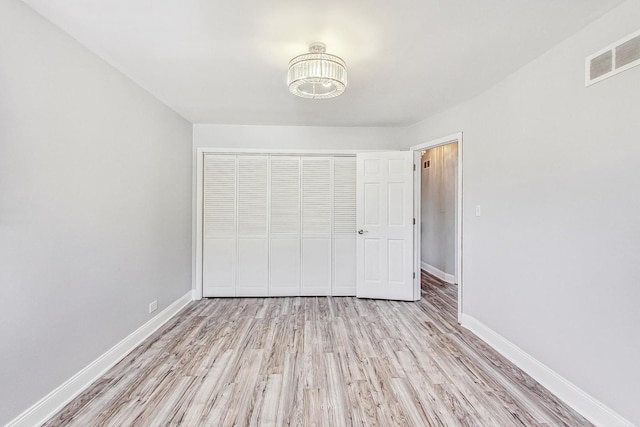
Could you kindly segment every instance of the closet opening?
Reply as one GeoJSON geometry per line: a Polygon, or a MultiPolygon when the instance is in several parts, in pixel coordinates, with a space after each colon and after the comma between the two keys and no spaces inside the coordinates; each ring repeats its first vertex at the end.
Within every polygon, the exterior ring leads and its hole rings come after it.
{"type": "Polygon", "coordinates": [[[196,254],[194,298],[211,297],[326,296],[356,296],[356,152],[327,153],[323,152],[231,152],[226,150],[198,149],[196,173],[196,254]]]}

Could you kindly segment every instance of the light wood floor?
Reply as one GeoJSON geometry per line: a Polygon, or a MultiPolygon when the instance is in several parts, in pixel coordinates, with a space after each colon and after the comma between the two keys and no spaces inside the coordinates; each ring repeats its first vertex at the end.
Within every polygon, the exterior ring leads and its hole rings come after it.
{"type": "Polygon", "coordinates": [[[423,276],[422,300],[416,303],[364,300],[348,297],[241,299],[207,299],[193,303],[45,424],[49,426],[243,426],[247,425],[398,426],[513,426],[590,425],[587,421],[559,401],[543,388],[456,323],[456,287],[444,284],[433,277],[423,276]]]}

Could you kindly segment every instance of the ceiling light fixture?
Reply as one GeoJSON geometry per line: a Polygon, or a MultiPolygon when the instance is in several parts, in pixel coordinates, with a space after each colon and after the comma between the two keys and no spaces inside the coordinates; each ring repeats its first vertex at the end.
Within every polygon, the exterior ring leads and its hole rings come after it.
{"type": "Polygon", "coordinates": [[[304,98],[321,99],[333,98],[343,93],[347,85],[347,78],[346,63],[340,57],[326,53],[326,46],[322,43],[312,43],[309,48],[309,53],[296,56],[289,62],[288,79],[288,84],[290,92],[296,95],[304,98]]]}

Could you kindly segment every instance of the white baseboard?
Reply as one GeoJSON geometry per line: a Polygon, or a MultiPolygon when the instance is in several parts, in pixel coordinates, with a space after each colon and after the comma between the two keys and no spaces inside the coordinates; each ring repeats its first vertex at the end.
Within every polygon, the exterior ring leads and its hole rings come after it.
{"type": "Polygon", "coordinates": [[[40,425],[56,413],[69,402],[128,354],[144,340],[157,330],[190,302],[192,301],[192,291],[189,292],[174,302],[143,325],[65,382],[8,423],[5,427],[24,427],[40,425]]]}
{"type": "Polygon", "coordinates": [[[455,284],[455,276],[451,274],[446,273],[435,267],[430,265],[423,261],[421,261],[421,268],[438,278],[448,283],[455,284]]]}
{"type": "Polygon", "coordinates": [[[597,426],[618,427],[633,427],[633,424],[602,403],[530,355],[471,316],[462,313],[459,320],[462,326],[469,330],[492,347],[567,404],[597,426]]]}

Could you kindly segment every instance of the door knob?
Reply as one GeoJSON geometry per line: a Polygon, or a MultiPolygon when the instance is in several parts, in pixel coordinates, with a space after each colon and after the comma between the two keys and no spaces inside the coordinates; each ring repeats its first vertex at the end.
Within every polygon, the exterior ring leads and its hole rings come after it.
{"type": "Polygon", "coordinates": [[[361,229],[359,231],[358,229],[358,234],[362,235],[363,234],[368,232],[368,231],[361,229]]]}

